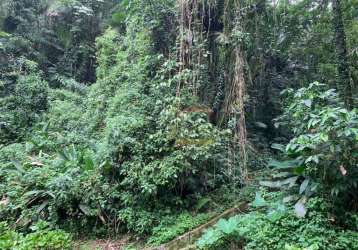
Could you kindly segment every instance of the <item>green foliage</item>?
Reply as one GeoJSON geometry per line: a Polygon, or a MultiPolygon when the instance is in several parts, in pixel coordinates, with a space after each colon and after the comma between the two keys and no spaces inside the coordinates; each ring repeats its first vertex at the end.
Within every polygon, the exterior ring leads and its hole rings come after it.
{"type": "Polygon", "coordinates": [[[302,248],[291,245],[287,245],[289,244],[285,245],[285,250],[317,250],[319,249],[317,245],[318,244],[314,244],[308,247],[302,248]]]}
{"type": "Polygon", "coordinates": [[[159,225],[153,228],[152,235],[149,237],[148,242],[151,245],[159,245],[167,242],[185,233],[206,222],[210,218],[210,214],[204,214],[192,215],[188,213],[183,213],[176,217],[170,216],[161,218],[161,221],[159,225]]]}
{"type": "Polygon", "coordinates": [[[68,250],[72,249],[70,244],[70,240],[69,235],[61,231],[49,231],[47,232],[37,232],[26,235],[26,236],[23,241],[19,247],[19,249],[27,250],[28,249],[44,249],[63,250],[68,249],[68,250]]]}
{"type": "MultiPolygon", "coordinates": [[[[242,47],[247,94],[244,101],[250,142],[246,148],[255,153],[251,164],[262,165],[259,154],[268,152],[266,145],[284,131],[275,129],[271,121],[281,108],[278,98],[279,91],[289,85],[300,85],[318,79],[333,85],[336,72],[329,7],[313,1],[278,1],[277,6],[264,1],[241,1],[238,16],[236,1],[201,1],[181,6],[184,2],[169,0],[126,0],[122,1],[84,0],[38,1],[28,0],[4,0],[0,5],[0,217],[24,230],[42,220],[80,234],[105,234],[131,231],[142,236],[152,235],[148,242],[155,245],[168,241],[205,221],[209,215],[200,214],[194,216],[184,211],[199,211],[226,206],[235,200],[237,186],[230,181],[239,168],[229,160],[240,154],[231,150],[230,131],[238,125],[229,115],[231,81],[235,76],[234,49],[242,47]],[[213,190],[218,190],[217,204],[206,195],[213,190]],[[219,189],[224,183],[232,188],[219,189]]],[[[290,99],[284,104],[285,112],[279,121],[292,130],[294,137],[287,146],[276,144],[272,146],[286,154],[283,161],[269,161],[269,167],[275,170],[272,177],[279,182],[265,181],[261,183],[272,188],[297,187],[300,195],[309,196],[315,191],[344,195],[353,201],[348,205],[354,209],[357,192],[357,109],[346,110],[334,90],[321,90],[322,85],[315,83],[305,88],[286,91],[290,99]]],[[[225,248],[231,244],[244,245],[249,249],[285,249],[327,247],[333,241],[348,250],[354,243],[354,233],[331,227],[324,213],[314,213],[305,198],[295,205],[296,212],[305,218],[298,219],[281,203],[271,204],[264,192],[257,192],[252,206],[259,211],[221,221],[200,240],[200,247],[225,248]]],[[[67,249],[67,234],[42,228],[26,236],[3,228],[4,248],[12,248],[11,244],[22,244],[25,249],[67,249]]],[[[344,3],[344,13],[353,82],[357,76],[355,42],[357,35],[356,11],[357,0],[344,3]]],[[[356,215],[342,212],[351,222],[342,224],[353,229],[357,227],[356,215]]]]}
{"type": "Polygon", "coordinates": [[[31,250],[35,249],[42,250],[68,250],[72,249],[71,244],[71,239],[70,235],[60,230],[51,230],[47,227],[43,227],[40,222],[32,228],[34,232],[30,233],[25,236],[9,228],[5,222],[0,222],[0,248],[6,250],[11,250],[15,249],[24,250],[31,250]]]}
{"type": "Polygon", "coordinates": [[[110,186],[94,168],[95,166],[90,151],[81,151],[73,146],[59,153],[57,158],[53,160],[41,155],[20,162],[14,161],[0,172],[1,179],[5,185],[0,185],[0,190],[2,197],[6,197],[8,203],[0,208],[0,213],[8,218],[14,220],[18,217],[18,222],[23,225],[43,219],[75,229],[80,227],[84,228],[95,223],[102,217],[102,208],[110,209],[107,202],[110,202],[110,197],[114,197],[116,193],[115,186],[110,186]]]}
{"type": "Polygon", "coordinates": [[[321,199],[311,199],[308,204],[309,212],[307,218],[297,218],[288,209],[282,209],[282,205],[277,205],[276,200],[271,200],[266,211],[261,212],[253,211],[247,214],[239,215],[232,217],[227,220],[221,220],[212,228],[207,230],[203,236],[198,240],[197,245],[200,249],[229,249],[233,246],[240,247],[244,249],[343,249],[355,249],[357,243],[357,233],[349,230],[341,231],[330,223],[331,216],[328,212],[328,203],[321,199]],[[274,213],[281,215],[279,216],[273,216],[274,213]]]}
{"type": "Polygon", "coordinates": [[[266,206],[266,204],[265,200],[264,200],[259,192],[256,192],[255,197],[255,199],[252,204],[253,207],[262,207],[266,206]]]}
{"type": "MultiPolygon", "coordinates": [[[[48,111],[40,117],[24,140],[21,158],[13,160],[12,146],[2,148],[0,152],[1,159],[0,176],[1,180],[0,193],[8,202],[0,208],[0,213],[10,221],[18,220],[20,225],[28,225],[42,219],[73,230],[89,231],[94,227],[98,228],[94,233],[100,234],[107,227],[117,230],[125,229],[142,234],[152,233],[152,228],[160,223],[158,219],[167,216],[175,206],[176,211],[181,211],[193,205],[206,192],[212,190],[222,184],[225,179],[220,170],[223,166],[215,164],[225,157],[224,146],[228,131],[218,129],[207,121],[207,113],[200,111],[188,112],[184,111],[198,104],[198,100],[187,93],[179,99],[172,90],[180,76],[169,77],[168,73],[174,68],[164,61],[163,56],[155,53],[151,41],[151,30],[146,27],[142,18],[133,18],[126,21],[126,34],[120,34],[113,29],[108,29],[103,36],[97,39],[98,59],[97,76],[99,81],[82,91],[76,83],[56,74],[56,78],[61,84],[63,89],[51,89],[48,93],[48,111]]],[[[167,240],[194,225],[182,225],[155,242],[167,240]]]]}
{"type": "Polygon", "coordinates": [[[16,232],[12,230],[10,230],[8,226],[5,222],[1,222],[0,225],[0,248],[5,250],[9,250],[13,249],[13,246],[17,245],[20,240],[20,235],[16,232]]]}
{"type": "Polygon", "coordinates": [[[39,119],[40,114],[47,109],[48,101],[47,102],[48,91],[48,87],[46,82],[42,80],[40,75],[37,71],[36,64],[31,61],[24,60],[22,67],[24,67],[25,72],[16,72],[14,76],[16,80],[15,82],[7,84],[0,89],[0,143],[6,143],[11,140],[17,140],[25,135],[26,131],[35,121],[39,119]]]}
{"type": "MultiPolygon", "coordinates": [[[[115,5],[115,1],[108,1],[96,0],[88,1],[84,0],[68,1],[19,1],[5,1],[4,14],[4,20],[0,20],[0,26],[9,27],[5,31],[26,42],[30,46],[21,50],[15,49],[8,54],[9,59],[20,54],[37,62],[45,73],[45,76],[51,86],[57,86],[62,83],[58,78],[73,78],[79,82],[95,82],[95,52],[94,45],[95,37],[99,35],[103,27],[111,8],[115,5]]],[[[4,39],[5,46],[18,46],[12,39],[4,39]]]]}
{"type": "Polygon", "coordinates": [[[286,90],[287,98],[287,105],[284,114],[280,117],[278,121],[293,128],[294,138],[289,142],[285,148],[286,154],[294,160],[271,164],[271,167],[285,169],[292,168],[296,174],[301,174],[310,179],[308,179],[301,184],[300,193],[308,191],[315,186],[314,182],[322,185],[322,190],[328,190],[335,195],[339,194],[356,199],[355,192],[358,182],[358,173],[356,167],[358,160],[357,149],[358,143],[358,110],[354,109],[350,111],[344,108],[342,103],[334,90],[325,90],[324,85],[317,83],[312,83],[309,87],[300,89],[296,91],[290,90],[286,90]]]}
{"type": "Polygon", "coordinates": [[[92,119],[93,129],[97,129],[96,135],[103,139],[99,147],[99,155],[102,173],[109,178],[118,183],[122,191],[120,198],[124,205],[118,212],[119,219],[124,222],[129,229],[141,233],[148,233],[156,223],[154,219],[159,209],[155,204],[149,205],[155,199],[157,205],[185,207],[184,198],[194,194],[204,192],[204,188],[213,188],[218,184],[212,181],[213,173],[213,164],[219,155],[225,134],[208,123],[205,113],[196,112],[190,113],[182,112],[190,102],[190,97],[183,96],[181,100],[174,98],[172,90],[172,79],[165,79],[166,63],[162,69],[159,65],[163,59],[161,55],[150,55],[153,48],[150,43],[150,33],[146,28],[138,29],[138,24],[143,20],[133,19],[127,22],[127,36],[119,36],[114,30],[110,29],[102,37],[97,40],[99,64],[97,72],[99,78],[97,83],[91,87],[88,114],[92,119]],[[153,78],[148,77],[152,70],[158,70],[158,75],[153,78]],[[201,178],[204,174],[208,182],[202,183],[201,178]],[[121,79],[120,85],[116,80],[121,79]]]}

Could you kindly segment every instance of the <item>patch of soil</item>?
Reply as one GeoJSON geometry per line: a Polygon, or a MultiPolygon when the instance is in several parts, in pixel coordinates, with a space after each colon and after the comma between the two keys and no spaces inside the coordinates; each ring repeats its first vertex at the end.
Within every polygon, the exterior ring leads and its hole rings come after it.
{"type": "Polygon", "coordinates": [[[92,240],[80,241],[75,243],[74,250],[119,250],[124,249],[124,248],[129,242],[129,238],[122,238],[124,239],[116,240],[107,239],[109,240],[102,239],[98,240],[92,240]]]}

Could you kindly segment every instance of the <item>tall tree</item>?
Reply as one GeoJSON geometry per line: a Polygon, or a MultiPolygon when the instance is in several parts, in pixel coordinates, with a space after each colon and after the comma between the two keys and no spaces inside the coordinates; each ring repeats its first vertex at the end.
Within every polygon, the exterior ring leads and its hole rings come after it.
{"type": "Polygon", "coordinates": [[[350,108],[353,106],[352,89],[352,85],[350,77],[347,48],[346,42],[346,38],[342,14],[342,6],[340,0],[332,0],[333,14],[333,20],[332,18],[333,24],[335,37],[337,60],[338,66],[337,85],[338,89],[339,89],[347,107],[350,108]]]}

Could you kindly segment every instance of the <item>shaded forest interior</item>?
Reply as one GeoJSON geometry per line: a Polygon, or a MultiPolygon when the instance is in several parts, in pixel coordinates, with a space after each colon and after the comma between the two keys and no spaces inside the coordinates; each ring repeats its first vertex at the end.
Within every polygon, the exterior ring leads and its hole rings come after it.
{"type": "MultiPolygon", "coordinates": [[[[196,249],[282,249],[290,250],[317,249],[358,249],[358,0],[20,0],[0,0],[0,249],[75,249],[80,241],[109,238],[120,243],[115,249],[142,249],[167,243],[239,204],[248,204],[247,212],[220,219],[198,235],[192,247],[196,249]]],[[[84,244],[81,249],[92,249],[84,244]]]]}

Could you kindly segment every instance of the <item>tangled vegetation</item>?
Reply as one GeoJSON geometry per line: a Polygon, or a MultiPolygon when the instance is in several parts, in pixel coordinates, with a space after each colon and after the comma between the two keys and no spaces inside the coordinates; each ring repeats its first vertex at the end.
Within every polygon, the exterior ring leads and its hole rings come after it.
{"type": "MultiPolygon", "coordinates": [[[[232,217],[227,220],[223,219],[218,222],[212,229],[208,229],[202,237],[198,241],[198,245],[199,249],[229,249],[234,244],[240,246],[245,246],[245,249],[284,249],[288,250],[299,249],[355,249],[358,243],[356,228],[352,230],[341,230],[332,225],[330,221],[330,212],[329,204],[323,200],[318,198],[311,199],[307,205],[308,213],[305,217],[299,220],[288,208],[283,202],[277,198],[268,202],[262,199],[260,203],[252,203],[253,207],[257,206],[260,207],[260,211],[253,211],[244,215],[239,215],[232,217]]],[[[349,221],[355,218],[348,217],[349,221]]]]}
{"type": "Polygon", "coordinates": [[[108,238],[117,239],[126,234],[141,248],[163,244],[205,223],[226,209],[243,202],[252,203],[247,213],[220,220],[205,231],[193,246],[198,249],[355,249],[358,245],[358,88],[358,1],[322,0],[273,1],[265,0],[30,0],[3,0],[0,6],[0,249],[74,249],[74,241],[92,238],[108,238]]]}

